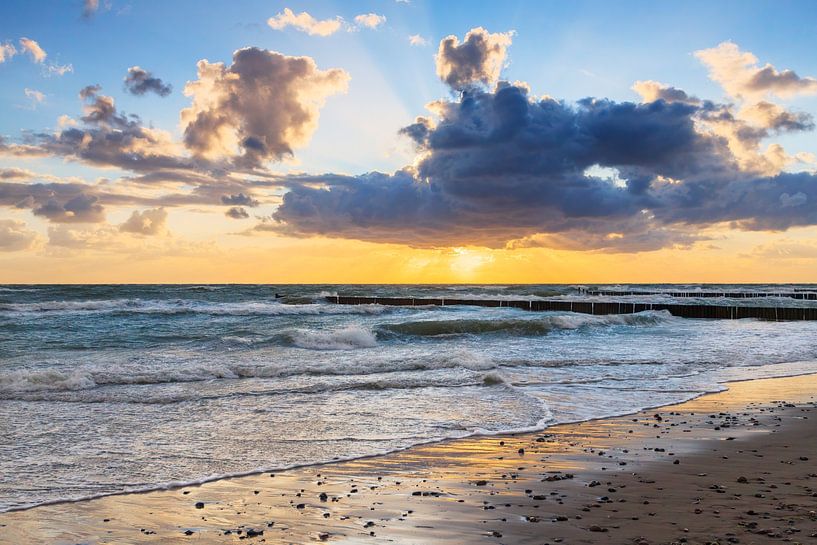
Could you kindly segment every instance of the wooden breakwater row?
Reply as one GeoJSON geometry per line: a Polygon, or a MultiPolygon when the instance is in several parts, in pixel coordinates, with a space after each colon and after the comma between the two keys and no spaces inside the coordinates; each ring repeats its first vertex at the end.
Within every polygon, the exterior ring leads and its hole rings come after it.
{"type": "Polygon", "coordinates": [[[645,303],[569,301],[557,300],[497,300],[475,299],[436,298],[342,296],[327,296],[326,300],[333,304],[353,305],[375,304],[393,306],[451,306],[460,305],[505,308],[514,308],[531,311],[553,311],[572,312],[597,315],[622,314],[629,314],[646,311],[667,311],[674,316],[689,318],[720,319],[735,319],[752,318],[773,321],[817,320],[817,308],[728,306],[712,305],[659,304],[645,303]]]}
{"type": "Polygon", "coordinates": [[[640,291],[608,290],[580,289],[581,294],[591,296],[647,296],[662,295],[675,298],[764,298],[768,297],[789,298],[801,300],[817,300],[817,292],[800,291],[790,292],[700,292],[695,291],[687,292],[640,291]]]}

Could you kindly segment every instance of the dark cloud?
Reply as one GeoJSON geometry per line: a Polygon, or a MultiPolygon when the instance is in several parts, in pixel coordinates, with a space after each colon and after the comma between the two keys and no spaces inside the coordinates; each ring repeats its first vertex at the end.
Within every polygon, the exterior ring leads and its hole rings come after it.
{"type": "Polygon", "coordinates": [[[349,75],[341,69],[319,70],[310,57],[291,57],[275,52],[257,48],[246,48],[235,51],[231,66],[204,60],[198,63],[198,80],[185,85],[185,93],[193,98],[193,105],[181,112],[185,144],[196,156],[212,159],[227,158],[244,167],[256,167],[269,160],[279,160],[293,153],[293,149],[305,144],[317,127],[319,108],[327,97],[346,90],[349,75]]]}
{"type": "Polygon", "coordinates": [[[230,207],[225,213],[226,216],[233,219],[247,219],[251,216],[246,209],[242,207],[230,207]]]}
{"type": "Polygon", "coordinates": [[[761,91],[772,92],[778,94],[793,94],[802,92],[809,93],[814,93],[817,89],[817,81],[813,78],[803,78],[797,75],[794,71],[790,70],[777,71],[772,65],[767,65],[753,74],[747,83],[747,88],[756,91],[761,91]]]}
{"type": "MultiPolygon", "coordinates": [[[[169,193],[155,196],[142,196],[131,194],[127,190],[116,185],[93,185],[78,183],[22,183],[0,182],[0,206],[14,207],[20,209],[30,209],[34,213],[55,223],[63,223],[100,222],[104,220],[103,206],[150,206],[158,208],[188,205],[210,205],[218,202],[218,198],[207,185],[190,191],[169,193]]],[[[222,188],[215,188],[219,193],[222,188]]]]}
{"type": "Polygon", "coordinates": [[[55,198],[51,198],[42,204],[33,209],[34,215],[45,217],[52,222],[59,223],[92,223],[103,222],[105,219],[105,214],[103,206],[98,203],[98,197],[81,193],[63,202],[55,198]]]}
{"type": "Polygon", "coordinates": [[[168,96],[172,91],[172,86],[164,83],[161,79],[153,76],[150,72],[143,69],[138,66],[135,66],[128,69],[128,73],[124,79],[124,85],[126,90],[133,95],[141,96],[151,92],[163,97],[168,96]]]}
{"type": "Polygon", "coordinates": [[[413,138],[421,153],[416,167],[391,174],[373,173],[357,176],[292,177],[294,183],[271,219],[258,227],[298,236],[322,235],[423,246],[480,245],[495,247],[546,246],[613,251],[639,251],[692,243],[699,238],[694,233],[702,226],[726,221],[741,229],[784,229],[795,225],[817,225],[817,177],[809,173],[762,176],[740,169],[727,139],[695,128],[700,121],[716,117],[721,123],[735,123],[728,110],[707,102],[657,100],[642,104],[585,98],[574,107],[550,99],[532,100],[524,87],[501,83],[494,92],[467,91],[459,101],[438,104],[440,118],[435,124],[423,119],[401,131],[413,138]],[[592,173],[594,168],[615,169],[623,183],[592,173]]]}
{"type": "Polygon", "coordinates": [[[461,43],[457,37],[452,35],[443,39],[440,43],[436,57],[436,68],[438,76],[455,91],[466,89],[476,84],[491,85],[499,80],[500,73],[505,61],[507,49],[511,42],[512,33],[490,33],[483,28],[479,27],[469,31],[461,43]]]}
{"type": "MultiPolygon", "coordinates": [[[[339,69],[320,71],[310,57],[290,57],[262,49],[250,48],[236,51],[231,66],[203,61],[199,62],[199,79],[187,85],[194,104],[182,112],[185,134],[185,141],[175,141],[170,133],[145,125],[139,117],[119,111],[113,98],[103,94],[100,85],[88,85],[78,92],[84,108],[77,121],[63,116],[58,131],[26,132],[15,143],[0,135],[0,157],[57,157],[105,168],[111,167],[130,172],[118,179],[119,188],[79,184],[33,184],[25,188],[0,183],[0,203],[29,208],[55,222],[88,220],[97,221],[102,217],[101,208],[78,210],[64,209],[69,200],[82,196],[100,199],[93,206],[122,204],[127,205],[174,206],[185,204],[224,204],[229,206],[252,207],[259,205],[251,190],[280,185],[282,181],[260,165],[267,160],[280,158],[308,141],[317,126],[319,110],[327,96],[345,89],[349,75],[339,69]],[[145,197],[143,191],[127,195],[134,185],[160,187],[176,190],[159,197],[145,197]]],[[[135,67],[128,73],[132,89],[138,92],[152,89],[162,94],[165,88],[147,72],[135,67]]],[[[0,180],[31,179],[28,174],[19,169],[0,169],[0,180]]]]}
{"type": "Polygon", "coordinates": [[[223,205],[255,207],[261,203],[250,195],[243,193],[237,193],[239,194],[225,195],[221,196],[221,201],[223,205]]]}
{"type": "Polygon", "coordinates": [[[161,170],[193,170],[206,167],[180,154],[179,146],[173,142],[168,134],[145,126],[138,116],[122,113],[116,107],[113,98],[100,94],[100,85],[91,85],[82,89],[79,94],[84,103],[81,127],[69,127],[55,133],[38,133],[29,136],[24,144],[13,144],[0,139],[0,154],[18,156],[59,156],[100,166],[111,166],[138,172],[155,172],[161,170]]]}

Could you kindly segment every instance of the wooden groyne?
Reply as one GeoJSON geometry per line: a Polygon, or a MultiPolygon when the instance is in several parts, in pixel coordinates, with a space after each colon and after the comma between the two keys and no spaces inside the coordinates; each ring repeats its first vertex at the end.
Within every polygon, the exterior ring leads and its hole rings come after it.
{"type": "Polygon", "coordinates": [[[766,298],[770,297],[783,298],[790,298],[800,300],[817,300],[817,292],[812,292],[803,290],[799,290],[791,292],[700,292],[696,291],[684,292],[644,291],[606,290],[583,289],[579,291],[584,295],[593,296],[647,296],[662,295],[675,298],[733,298],[737,299],[750,298],[766,298]]]}
{"type": "Polygon", "coordinates": [[[327,296],[326,301],[334,304],[351,305],[375,304],[393,306],[450,306],[461,305],[486,307],[513,308],[531,311],[551,311],[572,312],[597,315],[622,314],[630,314],[646,311],[667,311],[674,316],[689,318],[716,319],[735,319],[752,318],[773,321],[817,320],[817,308],[728,306],[718,305],[655,304],[651,303],[607,302],[537,300],[498,300],[476,299],[388,297],[342,296],[327,296]]]}

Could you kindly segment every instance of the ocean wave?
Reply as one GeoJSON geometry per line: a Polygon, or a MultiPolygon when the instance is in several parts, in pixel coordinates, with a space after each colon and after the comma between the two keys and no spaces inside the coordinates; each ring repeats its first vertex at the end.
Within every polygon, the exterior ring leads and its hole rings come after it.
{"type": "Polygon", "coordinates": [[[393,334],[425,337],[460,335],[477,335],[501,333],[517,335],[543,335],[554,330],[569,330],[587,327],[624,325],[635,326],[650,326],[673,319],[672,315],[665,311],[648,311],[634,314],[610,315],[594,315],[572,314],[550,315],[540,318],[483,320],[479,319],[424,320],[381,325],[379,330],[386,336],[393,334]]]}
{"type": "MultiPolygon", "coordinates": [[[[408,373],[400,372],[355,376],[342,380],[319,380],[311,384],[301,385],[274,384],[270,383],[251,385],[244,389],[217,389],[206,391],[196,389],[162,388],[140,389],[103,388],[75,389],[71,386],[64,390],[17,391],[14,395],[0,394],[0,399],[11,399],[25,401],[47,401],[85,403],[123,403],[145,405],[166,405],[190,401],[198,402],[229,398],[305,395],[309,396],[340,392],[357,391],[416,390],[426,388],[456,388],[480,386],[508,386],[506,379],[498,372],[481,373],[471,371],[462,373],[408,373]]],[[[86,375],[80,375],[75,385],[89,385],[91,379],[86,375]]],[[[69,385],[67,380],[62,385],[69,385]]]]}
{"type": "Polygon", "coordinates": [[[275,315],[380,314],[386,312],[389,308],[379,305],[363,305],[349,306],[314,303],[298,304],[286,304],[270,301],[250,301],[233,303],[201,301],[183,299],[163,300],[121,299],[108,300],[52,301],[25,303],[0,303],[0,313],[124,313],[147,314],[182,314],[193,313],[215,315],[275,315]]]}
{"type": "Polygon", "coordinates": [[[357,326],[349,326],[341,329],[328,331],[318,330],[309,330],[299,329],[288,334],[294,345],[301,348],[320,350],[346,350],[360,348],[370,348],[377,345],[376,337],[371,331],[357,326]]]}
{"type": "Polygon", "coordinates": [[[0,374],[0,393],[23,392],[46,390],[79,390],[93,388],[98,386],[89,373],[78,371],[65,372],[55,369],[47,369],[45,370],[16,370],[0,374]]]}
{"type": "MultiPolygon", "coordinates": [[[[86,390],[104,387],[161,385],[165,384],[202,382],[224,379],[228,380],[247,379],[280,379],[301,376],[332,376],[358,379],[368,376],[366,380],[373,381],[372,375],[384,376],[397,372],[431,371],[460,368],[471,371],[483,371],[495,369],[497,364],[487,355],[464,349],[458,349],[428,356],[395,358],[374,356],[361,361],[338,362],[334,360],[326,362],[310,361],[296,366],[291,362],[272,362],[254,365],[238,363],[213,363],[168,367],[155,367],[150,364],[140,366],[130,365],[111,366],[104,368],[89,366],[64,371],[56,369],[21,369],[0,373],[0,399],[30,399],[31,392],[60,392],[86,390]]],[[[337,345],[358,338],[359,332],[346,332],[333,340],[323,339],[324,343],[337,345]],[[348,340],[344,341],[344,335],[348,335],[348,340]]]]}

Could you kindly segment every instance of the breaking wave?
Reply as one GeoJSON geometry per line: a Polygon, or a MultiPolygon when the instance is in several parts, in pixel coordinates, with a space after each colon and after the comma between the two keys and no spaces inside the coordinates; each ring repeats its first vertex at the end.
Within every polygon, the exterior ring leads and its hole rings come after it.
{"type": "Polygon", "coordinates": [[[604,315],[600,316],[576,314],[551,315],[540,318],[522,319],[479,320],[475,319],[414,321],[383,325],[380,329],[387,337],[389,333],[410,336],[422,336],[477,335],[501,333],[526,336],[544,335],[553,330],[571,330],[585,327],[627,325],[632,326],[650,326],[673,319],[672,315],[665,311],[648,311],[640,313],[621,315],[604,315]]]}
{"type": "Polygon", "coordinates": [[[292,344],[301,348],[321,350],[346,350],[358,348],[370,348],[377,345],[376,337],[371,331],[357,326],[349,326],[342,329],[331,331],[297,330],[289,334],[292,344]]]}
{"type": "MultiPolygon", "coordinates": [[[[260,379],[281,379],[300,376],[362,377],[376,375],[384,376],[398,372],[431,371],[460,368],[464,370],[478,372],[496,369],[496,363],[486,355],[461,349],[430,356],[407,357],[395,359],[391,357],[369,357],[361,361],[350,361],[343,363],[334,361],[324,362],[314,361],[298,365],[285,362],[271,362],[263,364],[229,363],[209,363],[179,367],[127,366],[115,366],[103,368],[95,366],[84,366],[68,371],[53,369],[20,369],[0,374],[0,399],[33,399],[31,393],[64,392],[87,390],[104,387],[203,382],[223,379],[232,380],[253,378],[260,379]]],[[[352,343],[362,343],[375,342],[367,331],[338,330],[322,337],[311,331],[303,338],[313,344],[310,348],[333,350],[353,348],[352,343]]]]}

